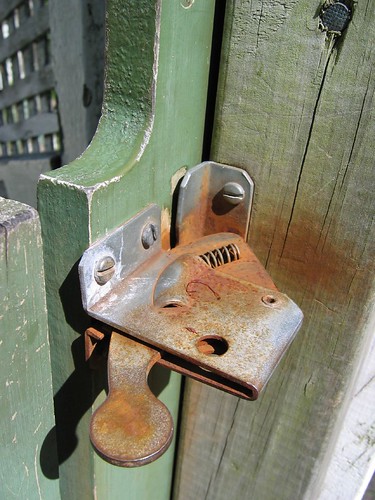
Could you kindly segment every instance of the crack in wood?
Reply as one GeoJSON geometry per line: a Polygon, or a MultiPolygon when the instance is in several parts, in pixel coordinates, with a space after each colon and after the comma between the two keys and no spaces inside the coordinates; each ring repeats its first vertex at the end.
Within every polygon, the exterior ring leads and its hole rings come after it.
{"type": "Polygon", "coordinates": [[[309,149],[311,138],[312,136],[318,109],[320,102],[323,90],[328,68],[332,53],[332,46],[326,59],[324,70],[316,100],[315,105],[313,109],[309,131],[307,135],[307,139],[304,150],[301,163],[296,185],[295,192],[292,204],[291,211],[287,225],[286,231],[282,248],[280,256],[280,260],[283,256],[290,229],[292,222],[295,209],[304,167],[309,149]]]}

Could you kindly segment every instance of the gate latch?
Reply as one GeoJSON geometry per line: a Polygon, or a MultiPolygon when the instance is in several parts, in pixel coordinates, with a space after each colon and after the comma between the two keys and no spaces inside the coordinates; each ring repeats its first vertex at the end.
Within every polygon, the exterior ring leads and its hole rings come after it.
{"type": "Polygon", "coordinates": [[[241,169],[206,161],[191,169],[183,179],[179,192],[176,220],[176,246],[170,250],[163,249],[161,242],[161,209],[156,205],[151,205],[83,253],[79,268],[83,303],[88,315],[112,327],[108,358],[108,397],[92,416],[90,435],[93,445],[103,458],[114,464],[129,467],[145,464],[154,460],[166,450],[172,439],[173,423],[169,411],[151,392],[147,383],[147,376],[152,366],[157,363],[245,399],[255,401],[300,327],[303,316],[297,305],[277,288],[246,242],[253,194],[253,183],[247,173],[241,169]]]}

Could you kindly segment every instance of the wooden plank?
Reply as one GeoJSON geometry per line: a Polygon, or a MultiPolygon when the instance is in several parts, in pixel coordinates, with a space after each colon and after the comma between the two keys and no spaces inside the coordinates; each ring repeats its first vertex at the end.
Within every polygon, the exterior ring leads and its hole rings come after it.
{"type": "Polygon", "coordinates": [[[37,184],[40,174],[45,172],[51,170],[53,161],[51,156],[43,156],[39,155],[39,157],[31,158],[28,156],[16,159],[0,160],[0,181],[3,185],[7,193],[7,197],[30,205],[35,208],[37,204],[36,194],[37,184]]]}
{"type": "Polygon", "coordinates": [[[73,0],[49,0],[50,15],[52,64],[56,81],[56,90],[59,100],[59,115],[64,138],[63,162],[68,163],[81,154],[92,139],[100,116],[103,97],[105,2],[94,0],[89,0],[84,3],[73,0]]]}
{"type": "Polygon", "coordinates": [[[47,66],[35,72],[29,74],[22,80],[19,79],[15,81],[14,85],[6,87],[1,93],[1,108],[5,108],[11,105],[38,94],[48,91],[54,87],[54,75],[51,66],[47,66]]]}
{"type": "Polygon", "coordinates": [[[17,6],[24,2],[22,1],[24,0],[3,0],[5,1],[1,2],[0,9],[0,21],[2,21],[6,19],[13,11],[17,6]]]}
{"type": "Polygon", "coordinates": [[[364,495],[362,500],[373,500],[375,497],[375,476],[373,476],[364,495]]]}
{"type": "Polygon", "coordinates": [[[0,497],[5,499],[18,498],[60,498],[57,476],[57,460],[56,447],[53,440],[46,440],[46,436],[54,437],[53,400],[44,281],[42,246],[39,220],[36,210],[17,202],[0,198],[0,271],[2,277],[0,283],[0,354],[1,358],[0,381],[1,388],[0,401],[1,434],[0,469],[0,497]]]}
{"type": "Polygon", "coordinates": [[[15,53],[41,36],[49,30],[49,16],[48,5],[39,10],[37,16],[32,16],[25,21],[20,28],[15,30],[8,38],[2,40],[0,47],[0,60],[1,62],[15,53]]]}
{"type": "MultiPolygon", "coordinates": [[[[329,500],[333,498],[356,498],[361,499],[364,495],[375,470],[375,414],[374,410],[375,392],[375,336],[372,335],[375,330],[375,314],[369,323],[371,344],[365,346],[363,359],[358,374],[355,376],[348,407],[344,408],[341,426],[337,425],[338,436],[334,441],[333,446],[327,450],[327,468],[320,480],[321,484],[314,486],[314,491],[318,491],[320,500],[329,500]]],[[[371,500],[375,497],[374,493],[367,499],[371,500]]],[[[371,485],[368,489],[370,495],[371,485]]]]}
{"type": "MultiPolygon", "coordinates": [[[[374,118],[374,57],[375,13],[366,2],[357,4],[347,32],[334,45],[318,27],[317,5],[305,0],[284,3],[262,0],[228,2],[218,99],[211,157],[215,160],[246,168],[255,181],[255,196],[250,235],[251,245],[280,288],[294,298],[305,313],[304,327],[260,398],[256,403],[247,403],[194,383],[188,387],[175,497],[183,500],[202,498],[219,500],[228,498],[276,499],[317,498],[337,436],[336,427],[345,414],[354,376],[363,360],[363,353],[373,334],[370,327],[373,313],[374,274],[374,242],[372,220],[374,209],[374,162],[373,158],[374,118]]],[[[367,471],[360,468],[351,491],[360,491],[367,471]]]]}
{"type": "Polygon", "coordinates": [[[26,120],[15,123],[4,125],[0,128],[0,141],[2,142],[15,141],[21,139],[27,139],[32,137],[36,137],[41,135],[54,133],[59,131],[58,113],[50,112],[52,113],[39,113],[26,120]]]}
{"type": "MultiPolygon", "coordinates": [[[[174,446],[162,457],[152,464],[138,469],[122,469],[109,465],[93,453],[88,436],[90,406],[103,386],[102,375],[88,372],[84,362],[82,334],[89,320],[82,310],[77,271],[77,263],[85,249],[93,242],[150,203],[157,202],[163,208],[164,218],[163,234],[167,236],[172,195],[175,184],[186,168],[200,162],[201,154],[214,1],[187,5],[177,2],[162,2],[112,0],[106,4],[108,24],[106,90],[102,116],[98,130],[90,146],[81,157],[66,167],[42,176],[39,186],[39,209],[41,214],[46,258],[47,295],[51,333],[51,348],[56,398],[58,438],[60,446],[60,479],[62,496],[69,499],[96,498],[143,498],[164,499],[169,497],[174,458],[174,446]]],[[[159,378],[158,384],[164,388],[159,397],[167,404],[176,423],[179,401],[180,376],[167,373],[165,380],[159,378]]]]}

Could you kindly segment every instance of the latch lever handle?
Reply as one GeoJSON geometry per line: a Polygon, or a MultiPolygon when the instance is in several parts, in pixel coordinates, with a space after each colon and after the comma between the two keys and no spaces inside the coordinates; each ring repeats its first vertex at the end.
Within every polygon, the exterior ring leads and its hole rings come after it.
{"type": "Polygon", "coordinates": [[[108,377],[109,393],[105,402],[97,409],[92,418],[90,432],[92,442],[98,453],[109,462],[119,466],[132,467],[143,465],[153,461],[167,449],[172,439],[173,433],[173,421],[169,411],[162,402],[155,397],[149,388],[147,381],[147,377],[152,367],[160,358],[159,352],[113,331],[111,338],[108,357],[108,377]]]}

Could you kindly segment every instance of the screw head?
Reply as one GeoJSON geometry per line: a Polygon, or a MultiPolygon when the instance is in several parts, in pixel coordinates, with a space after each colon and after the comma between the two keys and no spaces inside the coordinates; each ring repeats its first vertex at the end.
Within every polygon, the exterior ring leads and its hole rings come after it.
{"type": "Polygon", "coordinates": [[[103,285],[107,283],[113,276],[115,272],[115,263],[114,259],[110,256],[105,256],[98,261],[96,265],[95,270],[94,276],[96,281],[99,285],[103,285]]]}
{"type": "Polygon", "coordinates": [[[229,203],[233,205],[237,205],[243,202],[245,198],[245,191],[244,189],[239,183],[235,182],[229,182],[224,185],[223,190],[223,198],[229,203]]]}
{"type": "Polygon", "coordinates": [[[141,239],[143,247],[146,249],[150,248],[155,242],[158,238],[159,234],[158,233],[158,228],[155,224],[151,223],[148,223],[143,229],[141,239]]]}
{"type": "Polygon", "coordinates": [[[351,18],[351,12],[348,6],[344,3],[339,1],[333,0],[332,2],[328,2],[327,1],[320,14],[320,20],[323,30],[339,34],[346,28],[351,18]]]}
{"type": "Polygon", "coordinates": [[[261,299],[264,305],[271,307],[276,307],[278,304],[277,298],[272,295],[266,295],[261,298],[261,299]]]}

